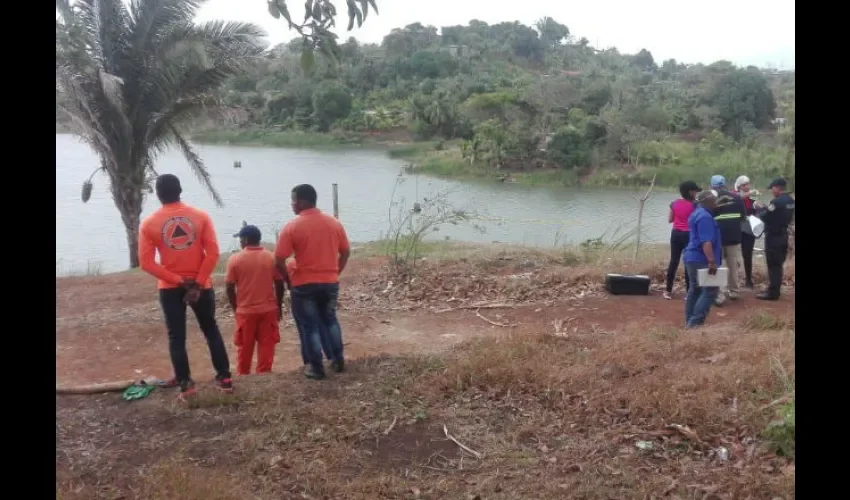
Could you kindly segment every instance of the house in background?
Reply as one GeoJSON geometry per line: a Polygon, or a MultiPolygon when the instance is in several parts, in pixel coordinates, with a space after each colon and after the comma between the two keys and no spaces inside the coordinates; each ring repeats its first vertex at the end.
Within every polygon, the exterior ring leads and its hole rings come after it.
{"type": "Polygon", "coordinates": [[[777,117],[772,120],[771,123],[778,129],[784,128],[787,124],[787,118],[781,117],[777,117]]]}

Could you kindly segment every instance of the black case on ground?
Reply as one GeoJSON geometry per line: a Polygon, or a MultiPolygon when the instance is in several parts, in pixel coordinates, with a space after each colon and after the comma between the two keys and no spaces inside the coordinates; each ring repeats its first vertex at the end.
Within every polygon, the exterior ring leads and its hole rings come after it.
{"type": "Polygon", "coordinates": [[[651,280],[648,276],[642,275],[635,275],[607,274],[605,280],[605,286],[607,291],[614,295],[649,295],[651,280]]]}

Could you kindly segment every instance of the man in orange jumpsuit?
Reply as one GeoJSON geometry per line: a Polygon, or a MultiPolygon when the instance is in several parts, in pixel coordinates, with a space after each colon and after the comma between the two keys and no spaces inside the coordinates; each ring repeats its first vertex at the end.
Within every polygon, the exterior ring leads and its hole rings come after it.
{"type": "Polygon", "coordinates": [[[256,226],[245,225],[238,234],[242,251],[230,257],[226,272],[226,291],[230,305],[235,314],[237,329],[234,336],[234,342],[237,346],[237,373],[242,376],[250,373],[255,343],[257,347],[257,358],[256,373],[271,373],[276,345],[280,341],[279,324],[282,314],[282,303],[284,292],[283,276],[276,268],[274,255],[261,246],[261,232],[256,226]]]}
{"type": "Polygon", "coordinates": [[[179,179],[170,173],[157,177],[155,190],[162,207],[142,221],[139,236],[139,256],[141,269],[158,279],[159,297],[168,330],[169,350],[175,376],[166,386],[180,386],[180,399],[184,400],[195,395],[194,383],[191,378],[189,362],[186,350],[186,306],[191,307],[205,336],[216,373],[216,387],[225,393],[233,391],[228,355],[215,318],[215,300],[211,277],[220,255],[216,233],[209,215],[201,210],[182,203],[180,197],[182,190],[179,179]],[[159,253],[159,264],[154,258],[159,253]]]}

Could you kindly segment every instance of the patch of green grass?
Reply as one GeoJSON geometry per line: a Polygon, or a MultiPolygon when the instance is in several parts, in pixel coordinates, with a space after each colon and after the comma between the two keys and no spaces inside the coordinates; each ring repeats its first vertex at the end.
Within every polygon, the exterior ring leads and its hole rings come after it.
{"type": "Polygon", "coordinates": [[[400,156],[410,159],[414,162],[407,170],[411,173],[421,173],[445,178],[460,179],[495,179],[507,175],[507,182],[513,182],[524,185],[537,186],[560,186],[569,187],[578,185],[579,178],[576,171],[557,169],[543,169],[535,171],[525,172],[492,169],[481,163],[470,163],[468,159],[463,158],[458,147],[441,151],[432,150],[406,156],[400,156]]]}
{"type": "Polygon", "coordinates": [[[459,179],[501,179],[508,182],[531,186],[551,186],[574,187],[580,184],[578,170],[554,169],[538,169],[530,171],[501,170],[492,168],[481,162],[471,163],[468,158],[464,158],[458,145],[454,143],[447,143],[438,148],[438,143],[416,143],[409,146],[400,147],[390,151],[390,157],[408,159],[413,163],[406,169],[410,173],[420,173],[444,178],[459,179]]]}
{"type": "Polygon", "coordinates": [[[493,177],[495,173],[481,164],[471,164],[468,160],[463,158],[459,149],[451,149],[440,151],[432,150],[418,155],[411,158],[414,162],[407,170],[411,173],[422,173],[447,178],[474,178],[493,177]]]}
{"type": "Polygon", "coordinates": [[[704,145],[673,141],[652,143],[653,151],[648,153],[648,162],[639,161],[640,167],[636,172],[623,170],[618,167],[602,169],[588,179],[588,184],[595,186],[636,187],[647,186],[656,175],[656,186],[674,188],[684,180],[693,180],[699,183],[706,183],[712,175],[723,175],[731,185],[739,175],[747,175],[755,188],[763,188],[769,180],[781,174],[786,159],[787,149],[783,147],[760,145],[751,148],[733,147],[721,150],[708,147],[704,145]]]}
{"type": "Polygon", "coordinates": [[[690,179],[704,183],[714,174],[724,175],[731,184],[738,175],[747,174],[757,188],[780,174],[786,158],[787,149],[770,145],[759,145],[749,148],[742,147],[712,148],[705,145],[674,141],[650,143],[643,147],[648,150],[640,154],[646,159],[638,162],[641,166],[637,171],[625,170],[618,166],[601,169],[581,183],[579,169],[538,169],[527,171],[496,170],[480,162],[472,163],[462,156],[460,148],[456,142],[446,143],[422,142],[394,149],[389,153],[392,157],[408,159],[414,162],[409,171],[447,178],[463,179],[508,177],[510,182],[535,186],[557,186],[572,187],[582,183],[588,186],[633,188],[647,186],[655,175],[657,189],[675,189],[683,180],[690,179]]]}
{"type": "Polygon", "coordinates": [[[193,133],[191,139],[195,142],[199,143],[288,148],[328,148],[360,145],[365,141],[361,134],[335,132],[331,133],[324,133],[293,131],[281,131],[262,129],[235,129],[233,130],[212,130],[193,133]]]}
{"type": "Polygon", "coordinates": [[[537,186],[552,186],[572,187],[580,185],[580,177],[577,170],[555,169],[541,169],[536,171],[512,174],[514,181],[522,185],[537,186]]]}
{"type": "Polygon", "coordinates": [[[791,459],[795,459],[795,398],[793,395],[788,402],[780,406],[776,412],[778,417],[769,423],[763,433],[763,437],[767,439],[774,452],[791,459]]]}
{"type": "Polygon", "coordinates": [[[762,432],[762,436],[767,440],[770,446],[776,453],[787,457],[793,460],[795,456],[795,379],[793,371],[789,372],[777,354],[770,358],[772,371],[782,390],[782,396],[767,407],[775,407],[776,403],[782,405],[775,408],[776,418],[771,421],[762,432]]]}
{"type": "Polygon", "coordinates": [[[415,159],[435,150],[436,143],[432,141],[426,141],[422,142],[417,142],[400,146],[393,147],[388,151],[388,155],[392,158],[407,159],[415,159]]]}

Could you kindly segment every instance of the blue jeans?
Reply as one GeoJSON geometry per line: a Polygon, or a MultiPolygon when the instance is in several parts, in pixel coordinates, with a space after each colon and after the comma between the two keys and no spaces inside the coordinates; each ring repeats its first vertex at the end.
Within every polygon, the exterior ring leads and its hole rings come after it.
{"type": "MultiPolygon", "coordinates": [[[[307,343],[303,341],[304,337],[304,330],[293,312],[293,319],[299,335],[299,339],[301,347],[301,352],[303,364],[305,365],[309,364],[309,358],[307,350],[307,343]]],[[[322,346],[322,350],[325,356],[328,360],[332,360],[332,351],[328,341],[327,329],[320,323],[320,338],[322,346]]]]}
{"type": "Polygon", "coordinates": [[[686,262],[685,265],[689,282],[689,287],[685,303],[685,321],[687,329],[703,325],[719,293],[719,287],[700,287],[698,284],[698,270],[708,268],[707,264],[689,263],[686,262]]]}
{"type": "Polygon", "coordinates": [[[327,354],[334,361],[343,361],[343,346],[341,329],[336,316],[337,301],[339,292],[339,283],[331,284],[310,284],[294,287],[290,290],[292,311],[296,324],[300,327],[299,332],[302,348],[302,353],[315,372],[320,374],[324,374],[323,357],[323,346],[328,350],[327,354]]]}

